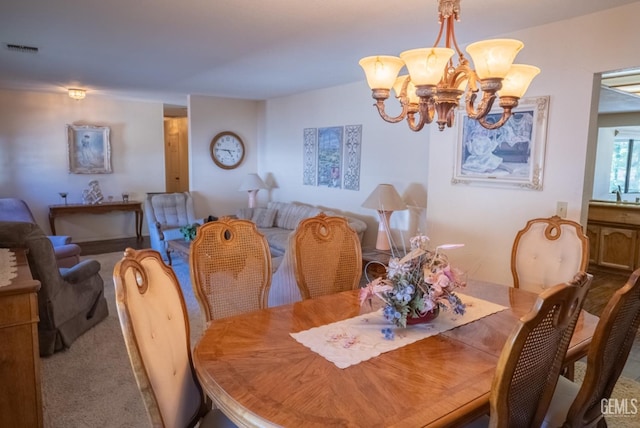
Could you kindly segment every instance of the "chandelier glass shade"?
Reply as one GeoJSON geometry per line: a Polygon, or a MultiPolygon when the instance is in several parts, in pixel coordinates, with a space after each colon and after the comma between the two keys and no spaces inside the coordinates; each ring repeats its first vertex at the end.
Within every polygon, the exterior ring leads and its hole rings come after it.
{"type": "Polygon", "coordinates": [[[497,39],[481,41],[469,44],[465,50],[472,59],[475,70],[459,48],[455,37],[454,22],[459,18],[460,0],[439,0],[439,14],[440,30],[433,47],[408,50],[400,53],[399,57],[378,55],[362,58],[359,63],[364,71],[380,116],[387,122],[396,123],[406,119],[412,131],[420,131],[426,125],[436,120],[440,131],[453,125],[456,110],[464,94],[468,118],[476,120],[486,129],[496,129],[502,126],[509,118],[534,77],[540,72],[539,68],[529,65],[513,64],[515,57],[524,45],[521,41],[510,39],[497,39]],[[393,117],[385,113],[385,102],[392,90],[400,101],[401,113],[393,117]],[[486,120],[497,98],[503,115],[496,121],[486,120]],[[397,77],[403,67],[407,69],[408,73],[397,77]],[[444,48],[438,46],[444,34],[444,48]],[[480,90],[483,96],[476,103],[480,90]],[[455,55],[458,63],[453,64],[455,55]]]}

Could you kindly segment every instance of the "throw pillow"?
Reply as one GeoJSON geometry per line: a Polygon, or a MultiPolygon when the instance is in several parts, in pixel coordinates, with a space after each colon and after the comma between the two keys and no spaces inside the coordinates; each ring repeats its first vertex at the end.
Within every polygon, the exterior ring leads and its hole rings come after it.
{"type": "Polygon", "coordinates": [[[276,216],[277,210],[265,208],[255,208],[251,220],[256,223],[257,227],[264,228],[268,228],[273,227],[275,218],[276,216]]]}
{"type": "Polygon", "coordinates": [[[236,217],[239,219],[252,220],[252,218],[254,214],[254,208],[241,208],[237,210],[236,217]]]}

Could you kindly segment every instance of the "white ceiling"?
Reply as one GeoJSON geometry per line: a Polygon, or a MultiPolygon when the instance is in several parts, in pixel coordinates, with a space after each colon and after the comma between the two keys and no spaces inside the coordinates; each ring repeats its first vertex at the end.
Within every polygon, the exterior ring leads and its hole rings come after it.
{"type": "MultiPolygon", "coordinates": [[[[89,96],[94,93],[158,101],[169,104],[186,105],[187,93],[247,99],[267,99],[315,89],[365,80],[357,61],[362,57],[375,54],[397,54],[403,50],[432,45],[437,33],[437,2],[433,0],[406,0],[394,2],[386,0],[185,0],[180,2],[167,0],[4,0],[0,10],[0,88],[64,92],[70,87],[86,88],[89,96]],[[18,53],[6,49],[6,43],[39,47],[39,53],[18,53]]],[[[638,0],[461,0],[461,21],[456,28],[458,43],[463,44],[523,28],[544,24],[630,3],[638,0]]]]}

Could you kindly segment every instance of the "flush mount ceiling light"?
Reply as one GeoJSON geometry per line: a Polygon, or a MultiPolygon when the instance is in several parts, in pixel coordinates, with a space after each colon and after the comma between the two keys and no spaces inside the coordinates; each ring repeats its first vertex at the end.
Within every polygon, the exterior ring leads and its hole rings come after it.
{"type": "Polygon", "coordinates": [[[440,131],[453,125],[455,110],[459,105],[461,96],[465,94],[466,111],[469,118],[476,120],[486,129],[496,129],[502,126],[509,118],[534,77],[541,71],[532,65],[513,64],[516,54],[525,46],[521,41],[510,39],[498,39],[475,42],[467,46],[466,50],[475,64],[475,71],[458,46],[455,36],[454,23],[459,20],[460,0],[438,0],[440,30],[433,47],[409,50],[401,53],[400,58],[392,56],[372,56],[361,59],[359,64],[363,68],[380,116],[387,122],[396,123],[406,118],[411,130],[418,131],[435,119],[440,131]],[[385,102],[393,88],[403,110],[397,117],[390,117],[385,112],[385,102]],[[503,112],[501,118],[494,122],[487,120],[487,116],[498,96],[503,112]],[[403,65],[407,68],[409,75],[397,76],[403,65]],[[482,89],[482,97],[476,106],[478,91],[482,89]],[[444,33],[444,48],[438,46],[444,33]],[[456,52],[458,64],[454,65],[452,58],[456,52]]]}
{"type": "Polygon", "coordinates": [[[76,100],[80,100],[85,98],[86,96],[86,91],[82,89],[68,89],[68,93],[69,97],[76,100]]]}

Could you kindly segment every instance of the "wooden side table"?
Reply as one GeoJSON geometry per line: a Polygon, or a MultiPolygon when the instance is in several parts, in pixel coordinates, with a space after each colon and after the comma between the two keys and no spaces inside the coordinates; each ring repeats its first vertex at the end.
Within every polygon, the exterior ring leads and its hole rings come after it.
{"type": "Polygon", "coordinates": [[[0,401],[0,427],[43,427],[43,419],[40,374],[40,363],[38,333],[38,304],[37,293],[41,285],[39,281],[33,279],[26,258],[26,249],[12,249],[16,256],[18,274],[9,285],[0,287],[0,345],[0,401]]]}
{"type": "Polygon", "coordinates": [[[386,268],[392,255],[391,251],[380,250],[370,247],[366,247],[362,249],[362,257],[365,280],[368,278],[369,282],[376,278],[386,275],[386,268]]]}

